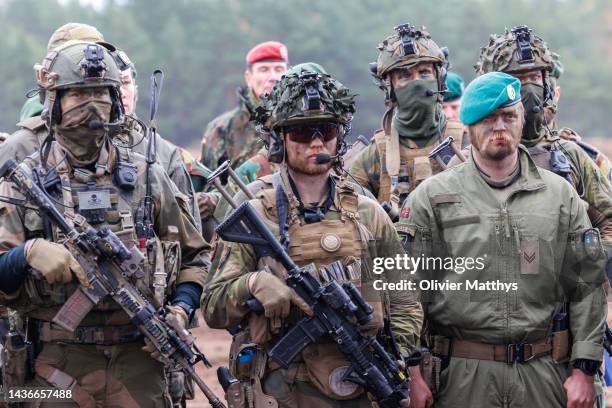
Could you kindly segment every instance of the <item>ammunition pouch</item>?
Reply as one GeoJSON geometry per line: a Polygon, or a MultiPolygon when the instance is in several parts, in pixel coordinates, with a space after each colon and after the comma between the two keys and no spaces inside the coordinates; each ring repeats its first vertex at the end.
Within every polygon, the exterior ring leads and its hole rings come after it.
{"type": "Polygon", "coordinates": [[[231,373],[239,382],[228,388],[225,396],[230,408],[278,408],[278,403],[275,398],[264,393],[262,387],[261,381],[266,371],[268,358],[266,352],[258,345],[249,341],[249,330],[243,330],[234,336],[230,350],[229,368],[231,373]]]}
{"type": "Polygon", "coordinates": [[[14,387],[23,387],[29,379],[33,378],[33,374],[30,369],[31,363],[28,358],[33,358],[33,345],[25,341],[24,337],[15,331],[11,331],[7,335],[4,340],[0,353],[2,364],[2,385],[5,390],[14,387]]]}
{"type": "Polygon", "coordinates": [[[422,356],[419,366],[420,371],[423,379],[431,391],[434,398],[436,398],[440,388],[440,374],[442,370],[442,359],[433,355],[429,349],[423,348],[420,352],[422,356]]]}

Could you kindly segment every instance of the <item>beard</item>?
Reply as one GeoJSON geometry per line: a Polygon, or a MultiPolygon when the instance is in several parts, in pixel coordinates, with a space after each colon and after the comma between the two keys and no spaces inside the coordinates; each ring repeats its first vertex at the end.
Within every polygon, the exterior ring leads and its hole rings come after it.
{"type": "Polygon", "coordinates": [[[520,140],[520,135],[513,135],[511,131],[505,131],[495,132],[482,143],[482,135],[476,139],[477,143],[474,144],[474,146],[484,158],[491,160],[501,160],[515,153],[518,145],[518,140],[520,140]]]}
{"type": "Polygon", "coordinates": [[[295,173],[307,175],[311,176],[324,174],[330,170],[332,166],[331,162],[320,164],[315,163],[317,162],[310,161],[305,157],[287,157],[287,166],[295,173]]]}

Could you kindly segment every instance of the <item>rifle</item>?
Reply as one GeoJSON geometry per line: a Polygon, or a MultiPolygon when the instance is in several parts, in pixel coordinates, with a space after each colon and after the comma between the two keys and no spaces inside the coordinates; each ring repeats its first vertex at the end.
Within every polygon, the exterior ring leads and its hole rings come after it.
{"type": "MultiPolygon", "coordinates": [[[[374,336],[365,336],[359,332],[359,327],[372,319],[373,308],[368,304],[355,286],[350,282],[346,282],[341,285],[335,280],[322,284],[305,269],[296,265],[285,249],[277,240],[249,202],[245,202],[232,212],[216,230],[218,235],[226,241],[252,244],[258,257],[273,256],[283,265],[288,272],[286,282],[312,309],[314,313],[312,317],[305,317],[291,328],[284,336],[280,338],[268,352],[269,356],[285,369],[305,347],[326,335],[331,336],[339,349],[352,364],[342,379],[362,386],[371,394],[380,407],[385,408],[398,407],[401,400],[408,398],[408,377],[393,356],[387,352],[374,336]]],[[[263,311],[263,307],[259,301],[253,298],[246,301],[253,312],[263,311]]]]}
{"type": "Polygon", "coordinates": [[[13,160],[8,160],[0,169],[0,177],[11,180],[28,201],[39,208],[40,212],[66,236],[64,245],[75,257],[86,273],[90,286],[84,288],[81,284],[65,303],[53,319],[53,322],[70,331],[74,331],[85,316],[103,297],[109,296],[120,305],[135,325],[165,359],[191,376],[214,408],[225,408],[220,400],[196,373],[193,366],[200,361],[210,367],[210,363],[193,342],[193,337],[186,329],[178,330],[172,320],[167,317],[161,306],[159,312],[127,279],[131,277],[142,277],[144,273],[139,265],[144,256],[134,245],[130,250],[109,228],[102,228],[99,232],[90,226],[79,213],[70,220],[57,210],[53,202],[34,180],[29,166],[24,162],[18,164],[13,160]],[[72,223],[84,231],[79,233],[72,223]]]}

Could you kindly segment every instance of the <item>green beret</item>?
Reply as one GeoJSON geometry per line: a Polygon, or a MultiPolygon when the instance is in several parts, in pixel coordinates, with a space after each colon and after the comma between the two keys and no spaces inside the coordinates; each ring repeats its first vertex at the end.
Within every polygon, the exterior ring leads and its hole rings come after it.
{"type": "Polygon", "coordinates": [[[473,80],[465,89],[462,102],[460,109],[460,121],[467,125],[471,125],[483,119],[499,108],[513,105],[521,101],[520,86],[520,81],[516,78],[508,74],[500,72],[491,72],[480,76],[473,80]]]}
{"type": "Polygon", "coordinates": [[[448,91],[444,96],[443,102],[450,102],[458,99],[462,97],[465,87],[463,78],[459,75],[453,72],[448,72],[446,79],[446,83],[448,91]]]}

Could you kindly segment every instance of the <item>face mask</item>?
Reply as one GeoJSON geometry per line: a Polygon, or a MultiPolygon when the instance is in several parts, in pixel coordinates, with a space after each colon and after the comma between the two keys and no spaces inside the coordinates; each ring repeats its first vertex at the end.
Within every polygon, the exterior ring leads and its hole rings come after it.
{"type": "Polygon", "coordinates": [[[545,125],[544,92],[544,86],[533,83],[528,83],[521,86],[521,99],[525,109],[525,123],[523,129],[522,142],[528,147],[534,146],[545,136],[545,125]]]}
{"type": "Polygon", "coordinates": [[[397,130],[400,136],[411,138],[422,138],[434,135],[439,129],[441,114],[441,104],[439,103],[437,94],[427,95],[428,90],[437,90],[437,80],[414,80],[407,84],[394,90],[398,105],[395,109],[392,123],[397,130]]]}
{"type": "Polygon", "coordinates": [[[62,113],[62,118],[61,123],[55,126],[55,136],[58,143],[66,149],[75,163],[82,165],[91,164],[96,160],[103,145],[106,132],[104,128],[94,129],[89,129],[89,123],[94,120],[99,120],[103,122],[108,122],[110,118],[111,106],[111,102],[97,99],[94,100],[90,99],[74,106],[62,113]]]}

